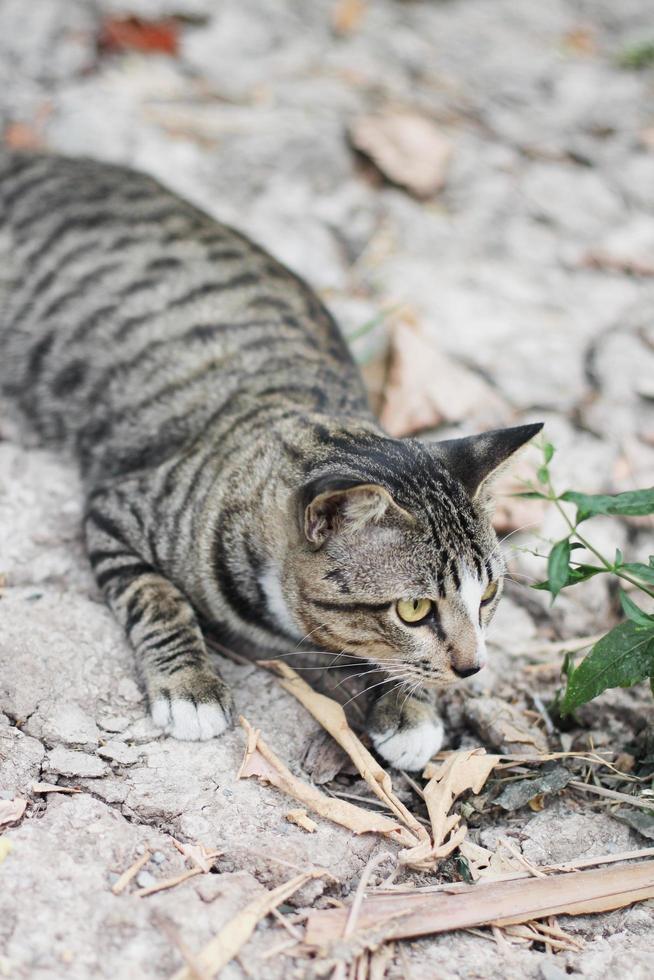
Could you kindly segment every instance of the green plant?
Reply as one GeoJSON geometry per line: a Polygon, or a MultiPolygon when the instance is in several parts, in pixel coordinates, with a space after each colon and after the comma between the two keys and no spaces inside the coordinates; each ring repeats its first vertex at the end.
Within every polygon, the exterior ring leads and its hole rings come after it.
{"type": "MultiPolygon", "coordinates": [[[[547,580],[532,587],[550,592],[553,602],[563,589],[576,585],[600,574],[613,576],[639,593],[654,599],[654,555],[649,556],[648,563],[626,561],[618,548],[611,561],[589,541],[579,526],[600,514],[621,517],[654,514],[654,488],[621,493],[615,495],[585,494],[574,491],[559,493],[553,487],[549,465],[554,454],[554,447],[547,442],[542,445],[543,462],[537,473],[538,484],[528,484],[528,489],[519,496],[549,500],[559,511],[567,526],[567,534],[552,546],[547,557],[547,580]],[[574,554],[582,549],[593,556],[594,561],[577,561],[574,554]],[[575,504],[576,512],[573,520],[563,503],[575,504]]],[[[654,614],[647,613],[622,586],[619,593],[625,620],[612,629],[594,645],[589,654],[575,667],[572,657],[567,657],[563,667],[567,682],[565,691],[556,706],[563,717],[609,688],[631,686],[648,678],[654,693],[654,614]]]]}
{"type": "Polygon", "coordinates": [[[623,49],[618,58],[618,63],[620,67],[636,70],[640,70],[654,65],[654,41],[648,40],[633,44],[623,49]]]}

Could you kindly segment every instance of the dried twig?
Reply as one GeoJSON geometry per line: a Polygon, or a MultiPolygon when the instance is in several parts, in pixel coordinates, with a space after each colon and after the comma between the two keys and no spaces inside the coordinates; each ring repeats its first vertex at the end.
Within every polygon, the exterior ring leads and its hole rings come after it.
{"type": "Polygon", "coordinates": [[[571,780],[568,785],[580,790],[647,810],[654,812],[654,799],[648,800],[624,793],[576,780],[571,780]]]}
{"type": "Polygon", "coordinates": [[[124,891],[127,886],[149,860],[151,856],[150,850],[146,850],[144,854],[140,857],[129,867],[124,871],[113,885],[111,890],[114,895],[117,895],[124,891]]]}
{"type": "MultiPolygon", "coordinates": [[[[237,955],[254,931],[259,921],[284,902],[295,892],[310,880],[325,876],[323,869],[312,869],[297,876],[274,889],[254,899],[230,920],[226,924],[217,934],[193,959],[194,963],[210,977],[214,976],[237,955]]],[[[171,980],[193,980],[191,971],[186,967],[176,973],[171,980]]]]}
{"type": "Polygon", "coordinates": [[[36,794],[62,793],[67,794],[73,794],[80,793],[81,789],[77,787],[62,786],[57,784],[52,784],[45,782],[34,782],[31,787],[31,791],[36,794]]]}
{"type": "Polygon", "coordinates": [[[159,881],[152,885],[137,890],[134,894],[139,897],[145,897],[155,893],[175,887],[193,877],[205,873],[202,868],[197,866],[184,872],[179,875],[159,881]]]}

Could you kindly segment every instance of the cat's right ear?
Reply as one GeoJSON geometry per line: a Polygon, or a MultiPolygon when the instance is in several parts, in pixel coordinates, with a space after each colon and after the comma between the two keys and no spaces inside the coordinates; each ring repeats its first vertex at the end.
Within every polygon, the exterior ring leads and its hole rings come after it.
{"type": "Polygon", "coordinates": [[[542,430],[543,422],[489,431],[473,436],[442,441],[432,445],[432,450],[453,476],[460,481],[472,499],[483,497],[490,485],[514,454],[542,430]]]}
{"type": "Polygon", "coordinates": [[[305,488],[303,496],[303,526],[306,539],[316,549],[320,548],[331,534],[342,532],[355,533],[371,525],[379,523],[389,510],[393,510],[412,522],[414,518],[395,503],[390,493],[384,488],[376,484],[364,484],[346,479],[342,480],[316,481],[305,488]]]}

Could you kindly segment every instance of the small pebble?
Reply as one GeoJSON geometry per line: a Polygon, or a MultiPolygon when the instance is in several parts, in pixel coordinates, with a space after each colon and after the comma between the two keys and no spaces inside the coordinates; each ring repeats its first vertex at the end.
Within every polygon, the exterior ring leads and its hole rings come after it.
{"type": "Polygon", "coordinates": [[[148,888],[157,883],[156,877],[150,872],[146,870],[141,870],[136,878],[137,885],[142,888],[148,888]]]}
{"type": "Polygon", "coordinates": [[[159,865],[165,862],[167,856],[162,852],[158,850],[152,854],[151,860],[156,864],[159,865]]]}

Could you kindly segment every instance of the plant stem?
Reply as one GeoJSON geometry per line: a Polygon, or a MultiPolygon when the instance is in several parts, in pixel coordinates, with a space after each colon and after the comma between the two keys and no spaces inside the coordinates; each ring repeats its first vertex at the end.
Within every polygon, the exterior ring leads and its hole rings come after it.
{"type": "Polygon", "coordinates": [[[650,589],[628,574],[617,568],[610,562],[584,537],[579,532],[576,525],[572,523],[561,504],[550,482],[549,484],[550,498],[569,527],[570,531],[587,550],[596,556],[607,572],[611,572],[621,579],[630,583],[654,599],[654,591],[650,589]]]}

